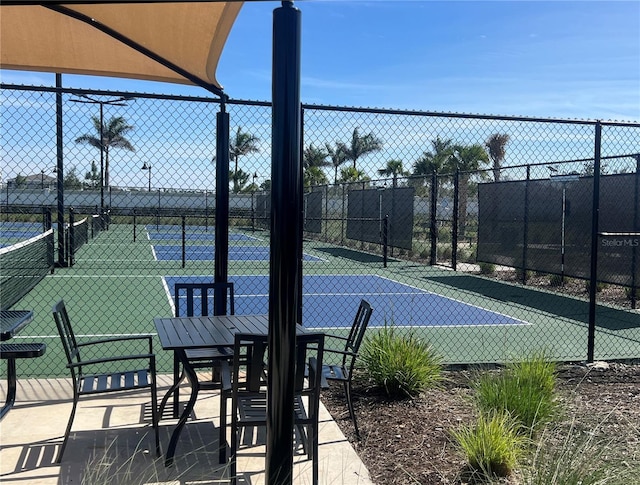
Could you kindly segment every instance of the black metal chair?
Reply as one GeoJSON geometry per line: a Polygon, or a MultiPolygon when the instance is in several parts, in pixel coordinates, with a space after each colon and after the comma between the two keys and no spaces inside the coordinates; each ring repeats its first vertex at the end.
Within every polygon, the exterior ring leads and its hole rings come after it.
{"type": "MultiPolygon", "coordinates": [[[[174,287],[174,294],[175,316],[193,316],[197,313],[201,316],[207,316],[214,311],[216,298],[220,295],[225,295],[226,301],[225,312],[232,315],[235,313],[234,292],[234,286],[232,282],[209,283],[176,283],[174,287]]],[[[233,357],[233,349],[224,349],[205,348],[201,349],[189,349],[184,352],[191,366],[195,369],[211,369],[211,381],[198,381],[198,389],[219,389],[221,385],[217,373],[221,361],[227,361],[233,357]]],[[[163,398],[160,405],[160,418],[164,413],[165,406],[172,395],[174,396],[173,407],[173,418],[177,417],[179,404],[179,387],[186,377],[184,369],[180,370],[180,362],[174,354],[174,382],[163,398]]]]}
{"type": "Polygon", "coordinates": [[[156,382],[156,363],[152,348],[152,335],[142,335],[108,338],[78,343],[74,334],[70,319],[63,300],[53,306],[53,315],[60,335],[67,360],[67,366],[70,370],[73,384],[73,406],[64,437],[64,439],[55,462],[60,463],[68,441],[80,396],[104,393],[138,390],[148,388],[151,392],[152,425],[155,436],[156,454],[160,454],[157,411],[156,382]],[[129,341],[147,341],[147,346],[143,352],[131,355],[114,355],[114,349],[121,348],[121,343],[129,341]],[[108,353],[106,357],[83,359],[81,355],[81,349],[91,353],[99,352],[102,346],[108,353]],[[140,363],[138,367],[132,367],[135,362],[140,363]],[[111,369],[105,372],[105,368],[111,369]],[[126,366],[125,370],[120,369],[126,366]]]}
{"type": "Polygon", "coordinates": [[[365,332],[373,310],[369,303],[365,300],[361,300],[348,337],[332,336],[330,337],[343,340],[345,344],[344,349],[325,349],[325,354],[336,354],[341,355],[341,363],[336,365],[324,364],[322,370],[323,378],[329,381],[335,381],[343,383],[346,398],[349,411],[354,427],[357,438],[360,438],[359,430],[354,410],[352,398],[351,383],[356,360],[358,356],[359,349],[364,337],[365,332]]]}
{"type": "MultiPolygon", "coordinates": [[[[230,464],[229,469],[231,484],[237,483],[237,455],[242,429],[246,432],[247,428],[265,427],[267,416],[266,371],[267,339],[265,335],[238,334],[235,338],[234,356],[232,369],[224,365],[222,374],[224,387],[221,396],[221,415],[226,414],[226,404],[222,406],[230,392],[232,405],[231,412],[230,464]]],[[[296,340],[294,414],[294,443],[300,444],[308,459],[312,460],[313,485],[317,485],[319,476],[319,463],[318,459],[320,394],[322,378],[321,371],[324,347],[324,333],[297,335],[296,340]]],[[[221,424],[221,433],[225,431],[227,424],[221,424]]],[[[221,437],[221,443],[226,441],[221,437]]]]}

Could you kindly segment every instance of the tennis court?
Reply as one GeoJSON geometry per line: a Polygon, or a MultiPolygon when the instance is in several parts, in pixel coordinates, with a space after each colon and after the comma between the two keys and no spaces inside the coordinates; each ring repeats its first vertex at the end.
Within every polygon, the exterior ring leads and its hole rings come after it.
{"type": "MultiPolygon", "coordinates": [[[[527,324],[527,322],[446,297],[387,278],[376,275],[306,275],[303,280],[303,322],[306,327],[322,329],[349,328],[352,323],[353,314],[361,299],[366,299],[375,308],[369,326],[382,326],[394,320],[394,315],[402,308],[402,326],[425,327],[519,325],[527,324]],[[327,319],[327,308],[331,308],[331,318],[327,319]],[[424,313],[425,306],[431,308],[432,312],[424,313]]],[[[234,283],[236,314],[262,314],[268,312],[269,277],[265,275],[247,275],[245,276],[230,276],[228,280],[234,283]]],[[[176,283],[190,283],[203,282],[204,277],[165,276],[164,283],[170,302],[174,302],[173,288],[176,283]]],[[[181,314],[185,314],[181,301],[180,306],[181,314]]],[[[204,281],[212,281],[209,276],[204,281]]],[[[195,313],[200,311],[197,307],[195,313]]]]}
{"type": "MultiPolygon", "coordinates": [[[[147,232],[148,239],[151,241],[179,241],[183,239],[182,226],[174,225],[147,225],[145,228],[147,232]]],[[[185,227],[184,236],[185,240],[193,242],[202,241],[213,241],[215,237],[215,227],[210,227],[189,225],[185,227]]],[[[249,242],[262,241],[267,245],[268,241],[257,237],[242,233],[233,232],[228,235],[229,241],[244,241],[249,242]]]]}
{"type": "Polygon", "coordinates": [[[20,241],[29,239],[43,233],[43,223],[19,222],[2,222],[0,225],[0,247],[5,247],[20,241]]]}
{"type": "MultiPolygon", "coordinates": [[[[270,257],[270,249],[267,247],[230,247],[228,251],[228,259],[242,261],[269,261],[270,257]]],[[[183,250],[182,246],[174,245],[152,245],[154,257],[157,261],[178,261],[182,260],[183,250]]],[[[186,260],[194,260],[198,261],[214,259],[215,249],[214,245],[189,245],[184,247],[186,260]]],[[[303,261],[316,262],[322,262],[322,259],[305,253],[303,256],[303,261]]]]}

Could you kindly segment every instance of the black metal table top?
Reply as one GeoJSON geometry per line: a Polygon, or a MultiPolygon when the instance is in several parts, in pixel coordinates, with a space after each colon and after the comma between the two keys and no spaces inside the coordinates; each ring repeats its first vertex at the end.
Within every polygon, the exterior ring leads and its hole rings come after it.
{"type": "MultiPolygon", "coordinates": [[[[166,350],[177,350],[193,348],[214,347],[233,347],[235,334],[240,333],[261,334],[266,335],[268,331],[268,314],[258,315],[232,315],[185,317],[157,317],[154,321],[162,347],[166,350]]],[[[297,334],[303,334],[309,332],[306,328],[298,325],[296,330],[297,334]]]]}
{"type": "Polygon", "coordinates": [[[29,310],[2,310],[0,313],[0,340],[5,341],[10,339],[15,335],[31,321],[33,317],[33,311],[29,310]]]}

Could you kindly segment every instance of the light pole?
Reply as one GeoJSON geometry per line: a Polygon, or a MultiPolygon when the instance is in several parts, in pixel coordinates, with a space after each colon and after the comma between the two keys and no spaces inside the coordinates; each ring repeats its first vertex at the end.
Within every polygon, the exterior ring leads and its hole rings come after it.
{"type": "Polygon", "coordinates": [[[99,119],[100,124],[99,135],[100,161],[100,213],[102,218],[104,214],[104,188],[105,184],[104,169],[104,148],[105,144],[104,133],[104,105],[119,106],[127,106],[126,102],[134,98],[130,96],[124,96],[116,98],[104,100],[98,99],[85,94],[78,94],[82,99],[70,99],[71,102],[86,104],[97,104],[100,106],[99,119]]]}
{"type": "MultiPolygon", "coordinates": [[[[44,189],[45,185],[44,186],[44,181],[45,173],[49,172],[53,173],[57,173],[57,169],[55,167],[52,169],[41,169],[41,189],[45,190],[44,189]]],[[[49,186],[51,185],[49,184],[48,184],[49,186]]]]}
{"type": "Polygon", "coordinates": [[[151,172],[152,168],[151,164],[146,164],[148,163],[144,162],[142,168],[141,166],[141,170],[148,170],[148,191],[151,192],[151,172]]]}

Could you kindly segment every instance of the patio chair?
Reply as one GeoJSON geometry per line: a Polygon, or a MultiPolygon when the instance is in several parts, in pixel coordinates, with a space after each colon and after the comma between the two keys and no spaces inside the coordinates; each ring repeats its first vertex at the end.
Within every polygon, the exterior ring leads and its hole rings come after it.
{"type": "Polygon", "coordinates": [[[155,436],[156,454],[160,455],[158,428],[156,386],[156,363],[152,348],[152,335],[141,335],[100,339],[78,343],[74,334],[70,319],[63,300],[53,306],[53,314],[67,359],[67,366],[71,373],[73,388],[73,405],[62,444],[55,462],[61,462],[69,437],[80,396],[114,392],[135,391],[148,388],[151,392],[151,402],[152,424],[155,436]],[[122,347],[122,343],[130,341],[147,341],[145,348],[141,353],[127,355],[114,355],[114,350],[122,347]],[[102,357],[83,359],[81,350],[94,355],[103,349],[109,353],[102,357]],[[106,367],[109,371],[105,372],[106,367]]]}
{"type": "MultiPolygon", "coordinates": [[[[175,317],[185,316],[189,317],[197,315],[206,316],[213,312],[216,296],[223,291],[227,298],[226,311],[231,315],[235,314],[234,291],[234,286],[232,282],[209,283],[176,283],[174,287],[175,317]]],[[[233,349],[202,348],[204,349],[189,349],[184,352],[191,366],[195,369],[211,369],[211,380],[198,381],[198,389],[218,389],[222,386],[219,381],[218,371],[220,362],[231,359],[233,355],[233,349]]],[[[180,370],[180,362],[174,353],[174,383],[164,396],[160,405],[160,418],[164,415],[165,406],[172,395],[174,396],[173,409],[173,417],[177,416],[179,404],[179,387],[186,377],[185,369],[180,370]]]]}
{"type": "Polygon", "coordinates": [[[325,349],[326,355],[337,354],[341,356],[341,363],[336,365],[330,364],[324,364],[322,370],[323,378],[329,381],[335,381],[343,383],[345,394],[350,415],[354,426],[356,437],[360,439],[359,431],[353,405],[352,396],[351,383],[356,360],[358,356],[359,349],[364,337],[365,332],[373,310],[369,303],[365,300],[361,300],[350,331],[347,337],[333,336],[330,337],[344,341],[344,349],[325,349]]]}
{"type": "MultiPolygon", "coordinates": [[[[223,392],[230,392],[232,405],[231,416],[230,463],[229,469],[231,484],[235,485],[237,481],[237,454],[242,431],[247,432],[247,428],[266,427],[267,394],[266,389],[266,369],[265,358],[267,351],[267,336],[261,335],[237,334],[235,338],[234,355],[232,370],[228,366],[223,366],[223,392]]],[[[294,443],[301,445],[303,451],[312,462],[313,484],[317,485],[319,476],[318,447],[320,393],[322,377],[321,372],[324,344],[324,333],[298,335],[296,339],[294,412],[294,443]]],[[[225,397],[221,395],[221,403],[225,401],[225,397]]],[[[221,415],[227,410],[225,405],[221,415]]],[[[245,435],[245,443],[249,439],[245,435]]]]}

